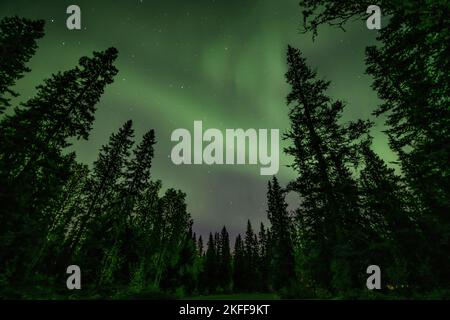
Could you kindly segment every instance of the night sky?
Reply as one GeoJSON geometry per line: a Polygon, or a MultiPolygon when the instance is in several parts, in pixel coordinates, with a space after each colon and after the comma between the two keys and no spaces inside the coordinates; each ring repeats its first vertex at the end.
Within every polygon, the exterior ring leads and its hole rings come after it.
{"type": "MultiPolygon", "coordinates": [[[[332,97],[341,99],[349,103],[344,115],[345,120],[361,118],[375,120],[377,124],[373,131],[375,151],[388,161],[395,160],[383,132],[382,119],[375,119],[370,115],[379,102],[376,95],[370,87],[371,78],[364,74],[364,51],[366,46],[375,43],[376,31],[368,30],[362,21],[347,26],[347,32],[326,27],[320,28],[318,38],[313,42],[310,34],[300,34],[301,10],[296,0],[275,1],[271,0],[194,0],[48,1],[0,0],[0,17],[15,15],[46,20],[46,36],[40,41],[37,53],[29,65],[33,71],[17,83],[16,90],[22,93],[19,101],[26,100],[35,93],[35,86],[55,72],[69,69],[76,65],[79,57],[113,46],[120,50],[117,65],[119,72],[114,83],[108,87],[98,106],[94,128],[88,141],[76,142],[73,147],[80,161],[90,164],[96,159],[100,146],[107,142],[109,135],[129,119],[133,119],[137,140],[150,128],[155,128],[158,141],[152,175],[163,181],[164,187],[180,188],[187,193],[188,208],[194,219],[194,230],[203,235],[218,230],[225,224],[233,236],[244,229],[247,219],[251,219],[255,227],[262,221],[266,221],[266,187],[269,176],[260,176],[259,165],[173,165],[169,157],[171,149],[175,143],[170,141],[171,132],[177,128],[186,128],[193,131],[193,120],[202,120],[204,129],[246,128],[279,128],[281,133],[288,129],[287,108],[284,101],[289,89],[283,80],[286,71],[285,52],[288,44],[300,48],[308,60],[309,64],[317,69],[320,76],[332,81],[329,92],[332,97]],[[82,14],[82,31],[73,31],[66,29],[66,7],[72,4],[79,4],[82,14]]],[[[284,184],[296,175],[286,166],[290,161],[281,151],[279,178],[284,184]]],[[[295,195],[289,195],[289,203],[296,204],[295,195]]]]}

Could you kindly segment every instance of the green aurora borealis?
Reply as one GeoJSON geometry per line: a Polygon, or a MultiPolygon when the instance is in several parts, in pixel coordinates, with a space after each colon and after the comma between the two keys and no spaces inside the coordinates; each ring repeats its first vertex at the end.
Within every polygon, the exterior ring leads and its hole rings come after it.
{"type": "MultiPolygon", "coordinates": [[[[309,64],[317,69],[320,76],[332,81],[330,95],[348,102],[344,119],[370,118],[377,123],[373,131],[375,151],[389,161],[396,159],[387,146],[387,138],[382,132],[383,119],[376,119],[370,114],[378,104],[376,93],[370,88],[371,80],[364,72],[364,50],[367,45],[375,43],[376,31],[367,30],[363,20],[347,26],[347,31],[322,27],[314,43],[310,34],[300,34],[301,10],[296,0],[243,0],[239,1],[211,0],[48,1],[0,0],[0,17],[15,15],[46,20],[46,35],[39,43],[39,49],[29,65],[33,71],[18,82],[16,90],[22,93],[19,102],[28,99],[35,91],[35,86],[53,73],[73,67],[81,56],[113,46],[120,50],[117,66],[120,71],[114,83],[108,87],[98,107],[94,128],[88,141],[75,142],[74,147],[80,161],[91,164],[96,158],[99,147],[128,119],[134,120],[136,140],[149,128],[155,128],[158,142],[153,170],[154,177],[162,180],[164,187],[180,188],[187,193],[188,208],[194,219],[194,230],[204,235],[211,230],[219,230],[225,223],[232,236],[243,230],[247,219],[251,219],[255,226],[266,219],[266,206],[265,199],[267,176],[259,176],[259,165],[196,165],[174,166],[169,157],[172,146],[169,135],[176,127],[192,130],[193,120],[202,120],[204,129],[209,128],[277,128],[283,133],[288,127],[287,110],[285,97],[289,89],[285,83],[284,74],[286,70],[285,55],[287,44],[300,48],[308,60],[309,64]],[[71,4],[79,5],[82,12],[82,31],[71,31],[66,28],[66,7],[71,4]]],[[[280,169],[278,176],[284,184],[295,175],[286,165],[290,163],[280,149],[280,169]]]]}

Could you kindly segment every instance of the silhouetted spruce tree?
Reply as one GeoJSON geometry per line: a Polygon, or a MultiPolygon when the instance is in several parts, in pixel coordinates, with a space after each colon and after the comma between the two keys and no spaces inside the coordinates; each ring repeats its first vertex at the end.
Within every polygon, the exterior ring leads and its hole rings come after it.
{"type": "Polygon", "coordinates": [[[201,234],[198,239],[197,250],[198,250],[198,254],[199,256],[203,256],[204,252],[203,241],[201,234]]]}
{"type": "Polygon", "coordinates": [[[214,234],[214,238],[215,250],[217,255],[218,261],[217,261],[219,264],[220,246],[220,234],[219,232],[215,232],[214,234]]]}
{"type": "Polygon", "coordinates": [[[112,203],[117,196],[122,177],[124,176],[125,165],[130,153],[130,149],[133,143],[133,135],[132,122],[130,119],[121,127],[117,133],[113,133],[110,138],[108,144],[102,146],[98,158],[94,163],[92,173],[87,182],[84,193],[85,197],[83,202],[77,204],[78,217],[71,236],[68,240],[68,257],[61,257],[70,260],[64,261],[64,265],[68,265],[69,262],[83,264],[88,272],[91,281],[100,281],[101,269],[101,263],[97,259],[102,256],[111,243],[111,235],[114,225],[114,218],[111,214],[112,203]]]}
{"type": "Polygon", "coordinates": [[[243,271],[244,277],[244,289],[249,292],[257,291],[256,290],[259,283],[259,268],[258,261],[259,263],[258,246],[258,242],[257,237],[253,230],[250,220],[247,220],[247,226],[246,231],[244,239],[244,267],[243,271]]]}
{"type": "Polygon", "coordinates": [[[218,282],[217,283],[218,267],[218,260],[216,248],[215,240],[211,232],[210,233],[204,260],[204,286],[208,293],[215,292],[218,282]]]}
{"type": "Polygon", "coordinates": [[[197,257],[196,261],[197,279],[197,286],[196,291],[197,293],[201,293],[205,292],[205,279],[205,254],[203,240],[202,236],[200,235],[197,242],[197,257]]]}
{"type": "Polygon", "coordinates": [[[245,253],[244,244],[242,238],[240,234],[236,237],[233,256],[233,290],[236,292],[241,292],[246,289],[245,268],[245,253]]]}
{"type": "Polygon", "coordinates": [[[218,279],[220,288],[224,291],[228,293],[231,289],[232,269],[232,261],[230,249],[229,235],[227,231],[225,225],[221,231],[219,241],[219,245],[218,258],[219,262],[218,271],[218,279]]]}
{"type": "Polygon", "coordinates": [[[163,228],[165,224],[163,212],[163,203],[159,196],[162,185],[160,180],[149,182],[144,191],[139,197],[134,211],[133,228],[136,239],[135,248],[138,261],[135,268],[131,273],[131,285],[134,290],[138,292],[153,285],[156,274],[156,264],[158,255],[161,249],[161,241],[164,230],[163,228]]]}
{"type": "Polygon", "coordinates": [[[119,189],[116,199],[114,199],[110,210],[112,211],[111,217],[113,226],[111,237],[111,247],[106,250],[103,261],[103,266],[101,282],[110,282],[114,280],[114,273],[120,272],[122,279],[127,279],[131,271],[131,266],[136,265],[139,253],[130,241],[134,234],[133,226],[134,210],[138,199],[150,182],[150,172],[154,151],[155,138],[154,131],[151,130],[144,134],[142,141],[133,152],[134,156],[130,161],[126,162],[126,169],[124,173],[124,179],[120,182],[119,189]],[[120,261],[124,261],[124,265],[120,265],[120,261]],[[121,258],[113,256],[120,254],[121,258]]]}
{"type": "Polygon", "coordinates": [[[269,290],[270,284],[269,286],[270,272],[270,263],[271,255],[270,257],[271,252],[269,248],[270,246],[270,235],[269,237],[270,230],[266,230],[266,229],[263,223],[260,223],[260,229],[258,234],[259,252],[259,266],[260,276],[259,291],[265,292],[269,290]]]}
{"type": "Polygon", "coordinates": [[[365,134],[370,126],[369,122],[358,121],[342,125],[338,122],[345,104],[339,101],[333,102],[325,93],[330,83],[316,78],[316,73],[309,68],[298,50],[288,46],[287,59],[289,67],[285,77],[292,88],[287,98],[287,102],[290,107],[289,114],[292,129],[284,136],[291,141],[292,145],[286,148],[285,152],[294,157],[293,169],[299,174],[298,179],[289,184],[289,189],[298,192],[302,200],[301,207],[297,209],[298,220],[309,225],[302,228],[308,230],[310,243],[303,246],[304,251],[300,254],[303,258],[302,262],[304,271],[313,272],[308,276],[313,284],[334,290],[346,290],[359,285],[357,277],[363,267],[357,257],[362,255],[368,240],[364,229],[366,222],[361,214],[356,182],[351,175],[350,166],[357,163],[358,147],[360,137],[365,134]]]}
{"type": "Polygon", "coordinates": [[[52,211],[52,216],[44,244],[39,248],[39,252],[35,254],[32,261],[28,266],[28,272],[36,271],[46,275],[53,276],[61,272],[55,268],[55,263],[60,254],[64,252],[64,246],[62,245],[67,239],[67,237],[74,225],[75,219],[78,213],[76,210],[77,206],[83,199],[85,186],[90,173],[88,166],[74,162],[71,168],[71,173],[70,177],[57,198],[53,200],[47,209],[52,211]]]}
{"type": "Polygon", "coordinates": [[[196,242],[192,232],[192,219],[189,228],[184,238],[175,264],[168,267],[164,281],[161,286],[170,290],[178,290],[178,293],[185,294],[192,294],[196,288],[197,272],[195,262],[196,264],[196,242]]]}
{"type": "Polygon", "coordinates": [[[162,230],[157,253],[155,262],[156,270],[153,286],[159,287],[161,280],[167,276],[167,271],[177,263],[184,239],[191,223],[191,219],[190,215],[187,211],[186,204],[186,194],[178,190],[170,188],[165,193],[161,200],[162,201],[163,221],[162,230]]]}
{"type": "Polygon", "coordinates": [[[16,270],[15,276],[22,281],[26,279],[22,274],[30,266],[29,262],[43,244],[54,216],[48,205],[56,198],[71,175],[75,154],[65,152],[65,148],[70,145],[69,139],[87,138],[94,119],[95,105],[100,98],[106,85],[111,83],[118,70],[112,65],[117,56],[117,50],[111,48],[103,52],[95,53],[93,58],[84,57],[80,59],[80,66],[68,71],[54,75],[37,88],[37,95],[14,109],[14,113],[5,115],[0,122],[0,208],[0,234],[8,236],[9,242],[0,242],[6,245],[1,248],[1,263],[8,263],[14,256],[15,266],[8,267],[16,270]]]}
{"type": "Polygon", "coordinates": [[[280,186],[276,177],[272,177],[272,182],[268,182],[268,191],[267,195],[268,201],[268,218],[271,224],[271,254],[270,269],[271,281],[273,288],[278,289],[289,286],[295,279],[294,247],[292,238],[293,228],[293,224],[288,213],[283,191],[280,186]]]}
{"type": "Polygon", "coordinates": [[[31,70],[25,65],[35,53],[37,46],[37,40],[44,36],[44,20],[31,20],[15,16],[13,17],[6,17],[0,20],[0,116],[6,108],[10,106],[10,101],[11,97],[16,97],[19,95],[11,89],[15,85],[16,81],[24,76],[24,74],[31,70]]]}
{"type": "Polygon", "coordinates": [[[424,286],[424,279],[430,280],[427,260],[422,258],[426,256],[424,251],[429,250],[424,244],[424,239],[418,226],[419,217],[412,206],[410,194],[393,168],[389,168],[385,162],[370,148],[370,140],[361,149],[364,159],[364,167],[360,174],[361,190],[365,212],[371,219],[371,225],[375,228],[369,258],[386,267],[384,283],[394,286],[400,290],[405,287],[410,289],[420,286],[424,286]]]}
{"type": "Polygon", "coordinates": [[[203,282],[204,264],[204,259],[203,240],[201,234],[196,241],[195,260],[194,265],[195,287],[194,294],[198,294],[204,291],[203,289],[203,285],[202,280],[203,282]]]}

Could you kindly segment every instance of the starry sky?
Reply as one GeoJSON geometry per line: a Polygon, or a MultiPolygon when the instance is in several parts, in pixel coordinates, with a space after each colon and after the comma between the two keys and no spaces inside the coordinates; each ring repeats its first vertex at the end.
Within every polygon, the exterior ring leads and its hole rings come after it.
{"type": "MultiPolygon", "coordinates": [[[[194,219],[194,230],[203,236],[226,225],[232,236],[244,230],[247,219],[251,219],[255,227],[266,220],[266,188],[269,177],[260,175],[259,165],[174,165],[170,159],[170,152],[175,143],[170,141],[171,132],[179,127],[193,130],[193,120],[202,120],[204,129],[211,128],[256,128],[279,129],[281,134],[289,127],[285,98],[289,89],[284,80],[286,70],[285,53],[288,44],[300,48],[320,76],[332,81],[329,95],[347,102],[344,119],[370,118],[377,123],[373,130],[375,151],[388,161],[394,161],[395,157],[388,147],[386,137],[383,133],[383,119],[374,119],[370,114],[379,103],[376,94],[370,87],[371,78],[364,74],[364,51],[366,46],[375,43],[376,31],[368,30],[363,21],[351,23],[345,31],[322,27],[316,40],[312,40],[311,34],[300,34],[301,10],[297,0],[133,0],[99,1],[89,0],[53,1],[0,0],[0,17],[15,15],[46,20],[46,36],[39,41],[39,49],[29,65],[33,71],[18,82],[16,90],[22,93],[20,100],[26,100],[35,93],[35,86],[55,72],[69,69],[76,65],[79,57],[113,46],[120,50],[117,65],[119,72],[113,84],[108,87],[98,106],[94,128],[88,141],[76,142],[73,147],[80,161],[90,164],[96,159],[100,146],[128,119],[133,119],[137,140],[150,128],[155,128],[158,141],[152,176],[162,180],[165,188],[172,187],[181,189],[187,193],[188,209],[194,219]],[[82,30],[67,30],[66,25],[66,8],[72,4],[80,5],[82,30]]],[[[291,160],[280,151],[280,170],[277,176],[285,184],[296,175],[287,166],[291,160]]],[[[288,195],[290,207],[294,207],[298,199],[295,195],[288,195]]]]}

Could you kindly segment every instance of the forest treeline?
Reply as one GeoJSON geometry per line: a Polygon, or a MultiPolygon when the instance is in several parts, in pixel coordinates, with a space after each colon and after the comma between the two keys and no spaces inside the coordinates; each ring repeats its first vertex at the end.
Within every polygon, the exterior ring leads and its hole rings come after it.
{"type": "MultiPolygon", "coordinates": [[[[249,220],[245,234],[237,236],[232,249],[226,226],[219,232],[211,233],[206,241],[192,232],[193,221],[186,208],[186,193],[170,188],[162,193],[162,182],[151,177],[156,141],[154,130],[150,130],[136,143],[131,120],[117,130],[100,150],[96,161],[90,166],[77,162],[75,154],[66,150],[76,138],[87,140],[94,121],[97,102],[118,71],[114,65],[118,52],[114,47],[80,59],[78,65],[71,70],[55,73],[38,87],[35,96],[17,106],[13,86],[29,69],[25,66],[37,49],[37,42],[44,34],[44,23],[16,17],[1,19],[0,24],[0,297],[39,297],[154,297],[159,292],[183,295],[247,292],[272,292],[291,298],[431,297],[446,298],[450,297],[450,238],[450,177],[449,24],[450,10],[446,1],[417,2],[381,1],[384,12],[390,16],[389,22],[379,33],[377,46],[367,47],[367,73],[373,77],[373,87],[382,102],[373,115],[385,117],[390,147],[398,156],[398,173],[373,151],[370,120],[341,121],[346,104],[326,95],[330,83],[319,78],[298,49],[288,46],[286,80],[291,88],[286,100],[290,126],[284,137],[290,144],[284,151],[294,159],[291,166],[298,177],[283,187],[274,176],[267,184],[267,226],[261,224],[256,232],[249,220]],[[83,291],[68,291],[65,286],[67,265],[79,265],[82,271],[83,291]],[[368,265],[379,265],[382,273],[382,290],[369,291],[366,286],[368,265]],[[289,192],[298,193],[300,201],[294,210],[288,210],[285,198],[289,192]]],[[[304,31],[320,37],[319,26],[325,24],[343,27],[347,21],[365,17],[366,3],[302,0],[304,31]]]]}

